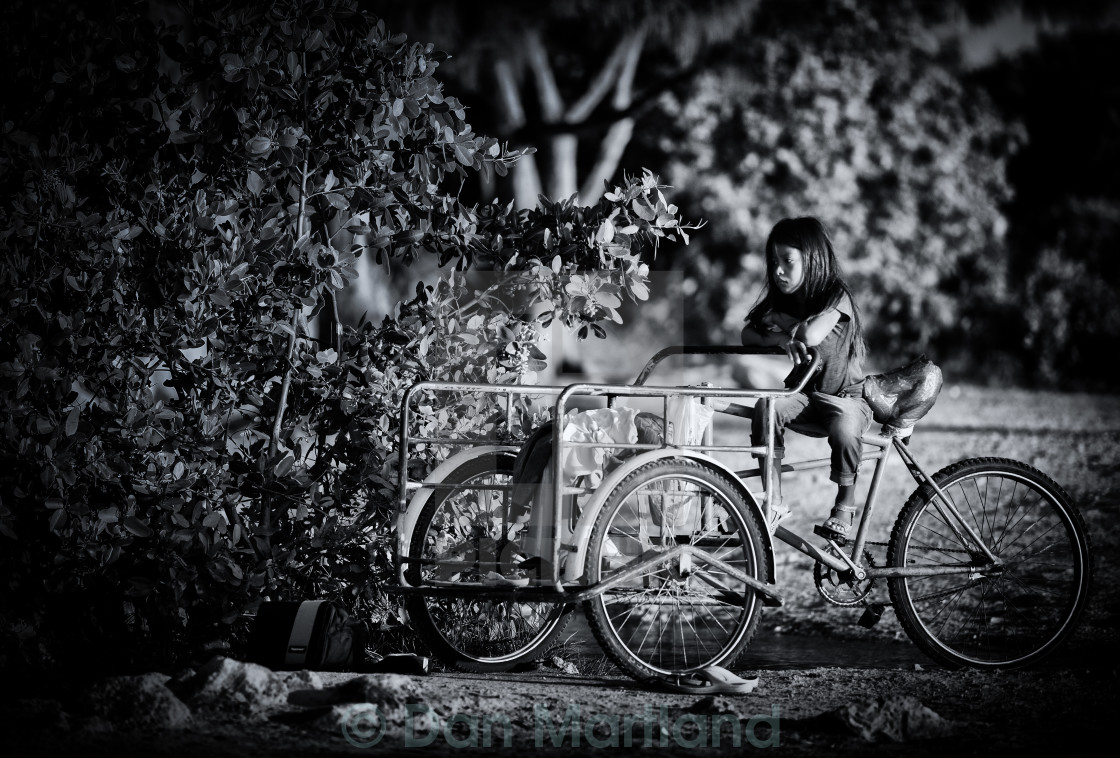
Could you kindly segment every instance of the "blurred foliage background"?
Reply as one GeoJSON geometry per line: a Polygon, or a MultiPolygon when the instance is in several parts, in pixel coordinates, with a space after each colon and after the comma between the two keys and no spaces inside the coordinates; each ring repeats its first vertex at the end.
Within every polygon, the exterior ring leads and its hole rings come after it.
{"type": "MultiPolygon", "coordinates": [[[[364,1],[398,27],[455,51],[445,68],[481,130],[539,150],[504,181],[479,188],[480,197],[503,192],[531,205],[537,193],[593,199],[618,166],[643,165],[660,174],[686,218],[707,221],[690,246],[665,249],[654,267],[682,273],[671,310],[686,342],[735,344],[743,317],[762,283],[764,238],[775,221],[787,215],[817,215],[828,225],[866,313],[873,369],[887,369],[926,352],[955,380],[1071,389],[1114,390],[1106,356],[1118,341],[1118,133],[1120,94],[1111,76],[1120,54],[1117,4],[1106,0],[1069,4],[1039,0],[958,0],[954,2],[859,0],[706,1],[686,4],[620,0],[608,4],[569,0],[540,3],[439,1],[411,4],[364,1]]],[[[584,364],[596,364],[597,345],[583,344],[584,364]]],[[[642,356],[659,346],[642,344],[642,356]]]]}

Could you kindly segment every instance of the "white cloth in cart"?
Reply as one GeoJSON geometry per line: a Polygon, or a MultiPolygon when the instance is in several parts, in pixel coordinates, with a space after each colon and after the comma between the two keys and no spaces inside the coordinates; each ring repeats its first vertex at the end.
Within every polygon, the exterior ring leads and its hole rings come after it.
{"type": "MultiPolygon", "coordinates": [[[[581,476],[586,476],[591,487],[597,486],[601,480],[608,456],[620,451],[616,448],[604,447],[569,447],[567,443],[632,444],[638,441],[638,433],[635,421],[638,409],[624,407],[579,411],[573,410],[566,413],[561,435],[564,443],[561,464],[566,484],[581,476]]],[[[534,495],[521,547],[529,554],[543,556],[550,554],[549,544],[554,512],[554,474],[551,459],[544,468],[534,495]]],[[[574,496],[564,496],[562,504],[560,538],[563,542],[570,534],[575,507],[574,496]]]]}
{"type": "Polygon", "coordinates": [[[601,447],[571,447],[568,443],[586,443],[607,444],[611,443],[634,444],[639,439],[635,419],[639,411],[635,408],[618,408],[604,408],[585,411],[571,411],[566,414],[561,434],[563,441],[562,469],[569,480],[581,476],[587,476],[591,487],[597,486],[602,479],[604,467],[608,455],[616,454],[617,448],[601,447]]]}

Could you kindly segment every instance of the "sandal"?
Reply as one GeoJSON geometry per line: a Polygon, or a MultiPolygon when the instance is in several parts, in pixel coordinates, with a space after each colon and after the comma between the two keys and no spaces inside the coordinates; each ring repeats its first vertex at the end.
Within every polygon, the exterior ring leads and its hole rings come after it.
{"type": "Polygon", "coordinates": [[[827,539],[839,542],[846,542],[849,533],[853,524],[856,511],[854,508],[839,508],[833,507],[829,517],[824,523],[814,527],[814,533],[827,539]]]}
{"type": "Polygon", "coordinates": [[[743,678],[720,666],[712,665],[684,675],[650,680],[652,684],[658,685],[677,693],[693,695],[732,694],[748,694],[754,691],[759,682],[759,677],[743,678]]]}

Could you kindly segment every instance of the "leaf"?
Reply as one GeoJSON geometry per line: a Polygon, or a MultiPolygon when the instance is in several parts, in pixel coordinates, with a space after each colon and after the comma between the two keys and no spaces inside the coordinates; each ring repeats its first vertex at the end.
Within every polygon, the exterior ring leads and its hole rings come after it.
{"type": "Polygon", "coordinates": [[[252,155],[262,155],[271,151],[273,147],[273,143],[270,138],[263,136],[257,136],[246,142],[246,148],[252,155]]]}
{"type": "Polygon", "coordinates": [[[199,138],[199,133],[186,129],[172,132],[168,139],[172,144],[186,144],[196,142],[199,138]]]}
{"type": "Polygon", "coordinates": [[[325,195],[326,199],[331,206],[337,209],[342,210],[349,208],[349,203],[345,197],[339,193],[331,192],[325,195]]]}
{"type": "Polygon", "coordinates": [[[57,532],[61,526],[66,522],[67,515],[65,510],[60,509],[52,512],[48,522],[49,529],[53,532],[57,532]]]}
{"type": "Polygon", "coordinates": [[[468,148],[465,144],[456,142],[453,147],[453,151],[458,162],[467,166],[472,166],[474,161],[474,151],[472,148],[468,148]]]}
{"type": "Polygon", "coordinates": [[[595,240],[602,244],[610,243],[613,239],[615,234],[615,227],[610,219],[605,219],[599,227],[595,235],[595,240]]]}
{"type": "Polygon", "coordinates": [[[274,472],[276,476],[280,477],[284,476],[290,472],[294,465],[295,461],[294,455],[289,452],[275,465],[274,472]]]}
{"type": "Polygon", "coordinates": [[[150,537],[155,532],[143,522],[135,516],[129,516],[124,520],[123,525],[126,530],[138,537],[150,537]]]}
{"type": "Polygon", "coordinates": [[[68,415],[64,427],[64,434],[68,437],[73,437],[76,433],[78,429],[80,418],[80,406],[75,406],[68,415]]]}
{"type": "Polygon", "coordinates": [[[247,178],[247,187],[252,194],[259,197],[264,188],[264,182],[260,175],[255,171],[249,170],[247,178]]]}
{"type": "Polygon", "coordinates": [[[656,212],[645,202],[640,199],[635,199],[632,203],[632,208],[635,214],[644,221],[652,222],[657,216],[656,212]]]}

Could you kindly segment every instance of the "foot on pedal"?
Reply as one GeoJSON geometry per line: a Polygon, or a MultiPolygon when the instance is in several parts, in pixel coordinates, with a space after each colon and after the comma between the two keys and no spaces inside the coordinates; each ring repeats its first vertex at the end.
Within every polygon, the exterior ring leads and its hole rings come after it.
{"type": "Polygon", "coordinates": [[[816,535],[833,542],[842,547],[846,546],[848,541],[847,534],[847,529],[840,531],[830,527],[831,518],[823,524],[814,525],[813,530],[816,535]]]}

